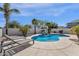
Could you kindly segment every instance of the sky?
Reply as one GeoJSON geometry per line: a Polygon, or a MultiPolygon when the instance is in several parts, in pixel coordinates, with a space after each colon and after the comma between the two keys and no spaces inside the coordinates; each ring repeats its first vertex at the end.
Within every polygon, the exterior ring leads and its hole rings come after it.
{"type": "MultiPolygon", "coordinates": [[[[77,19],[79,19],[79,4],[77,3],[12,3],[11,2],[10,7],[15,9],[15,8],[19,10],[20,12],[20,14],[12,13],[10,16],[10,21],[16,20],[18,22],[22,25],[29,24],[31,24],[32,19],[35,18],[39,20],[47,21],[50,22],[54,22],[58,24],[60,26],[66,26],[67,23],[77,19]]],[[[0,12],[0,27],[3,27],[5,24],[5,20],[4,16],[2,12],[0,12]]],[[[4,5],[0,3],[0,7],[1,7],[4,5]]]]}

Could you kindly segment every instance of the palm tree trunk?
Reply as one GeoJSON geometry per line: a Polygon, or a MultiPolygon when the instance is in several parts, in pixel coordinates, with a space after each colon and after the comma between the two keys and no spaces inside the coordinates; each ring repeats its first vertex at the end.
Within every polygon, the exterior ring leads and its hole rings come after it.
{"type": "Polygon", "coordinates": [[[52,29],[48,29],[48,34],[50,34],[51,30],[52,29]]]}
{"type": "Polygon", "coordinates": [[[34,24],[34,34],[36,34],[36,26],[34,24]]]}
{"type": "Polygon", "coordinates": [[[8,19],[6,19],[6,33],[8,36],[8,19]]]}
{"type": "Polygon", "coordinates": [[[8,36],[8,25],[9,15],[6,14],[4,15],[6,20],[5,19],[6,22],[6,26],[5,24],[6,28],[6,33],[8,36]]]}
{"type": "Polygon", "coordinates": [[[79,42],[79,34],[77,34],[78,40],[79,42]]]}

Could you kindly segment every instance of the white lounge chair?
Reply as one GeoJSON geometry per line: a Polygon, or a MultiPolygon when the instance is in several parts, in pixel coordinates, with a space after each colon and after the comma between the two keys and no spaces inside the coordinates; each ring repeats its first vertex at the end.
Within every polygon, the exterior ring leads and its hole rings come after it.
{"type": "Polygon", "coordinates": [[[7,40],[3,40],[1,43],[1,47],[3,55],[5,56],[5,52],[9,49],[22,45],[24,43],[28,43],[33,40],[28,39],[30,40],[24,39],[20,39],[14,38],[5,34],[4,36],[6,39],[7,40]]]}

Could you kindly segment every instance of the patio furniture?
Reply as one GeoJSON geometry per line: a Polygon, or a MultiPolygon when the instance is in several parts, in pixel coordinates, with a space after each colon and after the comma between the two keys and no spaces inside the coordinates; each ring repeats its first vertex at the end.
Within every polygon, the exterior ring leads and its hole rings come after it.
{"type": "Polygon", "coordinates": [[[57,33],[55,30],[54,33],[57,33]]]}
{"type": "Polygon", "coordinates": [[[5,39],[5,37],[0,37],[0,54],[2,51],[2,44],[5,39]]]}
{"type": "Polygon", "coordinates": [[[63,30],[59,30],[59,33],[62,34],[63,34],[63,30]]]}
{"type": "Polygon", "coordinates": [[[20,46],[24,43],[28,43],[33,40],[21,39],[14,38],[5,34],[4,36],[6,39],[1,42],[1,51],[3,54],[3,56],[5,56],[5,52],[10,49],[15,47],[20,46]]]}

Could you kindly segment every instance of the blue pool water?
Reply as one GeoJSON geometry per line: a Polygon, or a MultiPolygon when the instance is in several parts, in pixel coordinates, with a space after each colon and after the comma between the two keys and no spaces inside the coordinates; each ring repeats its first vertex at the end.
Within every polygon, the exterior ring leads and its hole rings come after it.
{"type": "Polygon", "coordinates": [[[60,34],[50,34],[48,35],[40,35],[32,37],[33,40],[38,41],[44,42],[53,41],[58,41],[59,39],[59,37],[68,37],[68,36],[60,34]]]}

